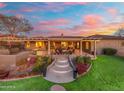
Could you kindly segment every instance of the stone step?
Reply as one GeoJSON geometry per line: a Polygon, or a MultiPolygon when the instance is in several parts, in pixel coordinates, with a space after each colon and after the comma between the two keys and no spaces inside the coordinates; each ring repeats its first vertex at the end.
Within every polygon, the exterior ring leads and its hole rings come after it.
{"type": "Polygon", "coordinates": [[[54,65],[55,66],[53,66],[47,70],[46,76],[45,79],[51,81],[51,82],[60,83],[65,83],[70,82],[74,80],[73,77],[73,70],[69,64],[68,59],[67,57],[62,56],[60,57],[58,56],[54,65]]]}
{"type": "Polygon", "coordinates": [[[71,65],[68,64],[61,65],[59,64],[55,64],[56,67],[65,68],[71,65]]]}
{"type": "Polygon", "coordinates": [[[49,74],[49,75],[46,76],[45,79],[52,82],[59,83],[65,83],[70,82],[74,80],[72,76],[62,76],[58,75],[54,76],[49,74]]]}
{"type": "Polygon", "coordinates": [[[68,65],[70,63],[68,62],[60,61],[58,62],[57,60],[55,64],[60,65],[68,65]]]}
{"type": "Polygon", "coordinates": [[[72,71],[64,73],[60,73],[53,71],[48,71],[48,74],[47,72],[46,76],[55,77],[63,77],[64,78],[69,77],[73,77],[73,75],[72,71]]]}
{"type": "Polygon", "coordinates": [[[58,62],[63,63],[68,62],[68,60],[55,60],[58,62]]]}
{"type": "Polygon", "coordinates": [[[60,76],[68,75],[72,75],[72,70],[64,71],[60,71],[53,69],[49,69],[48,74],[50,74],[53,76],[59,75],[60,76]],[[52,73],[53,74],[51,74],[51,73],[52,73]]]}
{"type": "Polygon", "coordinates": [[[55,65],[55,66],[52,67],[53,70],[60,71],[60,72],[63,71],[68,71],[73,69],[69,66],[63,67],[59,67],[55,65]]]}

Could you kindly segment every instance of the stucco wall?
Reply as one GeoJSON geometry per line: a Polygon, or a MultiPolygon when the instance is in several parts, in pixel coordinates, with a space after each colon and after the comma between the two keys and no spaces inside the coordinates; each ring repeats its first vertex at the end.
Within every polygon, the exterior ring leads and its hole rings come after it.
{"type": "Polygon", "coordinates": [[[0,55],[3,55],[1,54],[6,55],[10,54],[10,51],[8,49],[0,49],[0,55]]]}
{"type": "Polygon", "coordinates": [[[15,65],[16,67],[16,62],[18,62],[22,60],[23,59],[27,58],[29,56],[30,52],[28,51],[24,52],[21,52],[15,55],[0,55],[0,65],[4,65],[2,64],[7,65],[15,65]]]}
{"type": "Polygon", "coordinates": [[[124,42],[124,40],[101,40],[97,42],[96,46],[97,54],[101,54],[102,53],[102,49],[105,48],[113,48],[117,49],[118,52],[116,53],[119,55],[124,56],[124,45],[123,47],[121,43],[124,42]]]}

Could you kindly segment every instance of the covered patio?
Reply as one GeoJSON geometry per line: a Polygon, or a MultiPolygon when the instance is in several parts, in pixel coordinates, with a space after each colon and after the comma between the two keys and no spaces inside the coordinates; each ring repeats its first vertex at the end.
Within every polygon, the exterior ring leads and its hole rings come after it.
{"type": "Polygon", "coordinates": [[[90,56],[95,59],[96,57],[96,42],[100,41],[94,38],[77,37],[76,36],[72,37],[74,36],[69,37],[65,36],[62,37],[50,37],[48,40],[48,55],[53,54],[51,55],[62,54],[66,54],[81,55],[86,55],[90,56]],[[57,49],[61,51],[60,53],[55,53],[58,51],[56,51],[57,49]],[[69,49],[70,51],[71,49],[71,53],[67,53],[70,52],[69,49]]]}
{"type": "Polygon", "coordinates": [[[43,37],[27,38],[4,38],[0,40],[3,42],[23,42],[25,44],[25,48],[30,51],[35,50],[33,51],[37,51],[37,54],[40,55],[47,55],[66,54],[83,55],[89,55],[93,57],[94,58],[96,58],[96,46],[97,48],[96,43],[100,40],[98,40],[95,38],[88,38],[80,36],[54,36],[50,37],[43,37]]]}

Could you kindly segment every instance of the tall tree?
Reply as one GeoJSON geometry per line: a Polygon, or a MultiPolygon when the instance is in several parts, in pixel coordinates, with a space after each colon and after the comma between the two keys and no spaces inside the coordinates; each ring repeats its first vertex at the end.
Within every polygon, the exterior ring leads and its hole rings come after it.
{"type": "Polygon", "coordinates": [[[23,18],[18,18],[14,16],[10,16],[0,15],[0,30],[1,32],[5,32],[5,31],[10,34],[12,35],[16,35],[21,32],[25,32],[24,33],[31,31],[33,28],[29,22],[29,21],[23,18]],[[5,29],[7,30],[3,30],[3,28],[5,29]]]}
{"type": "Polygon", "coordinates": [[[114,35],[119,36],[123,36],[124,38],[124,28],[119,28],[118,31],[115,32],[114,35]]]}

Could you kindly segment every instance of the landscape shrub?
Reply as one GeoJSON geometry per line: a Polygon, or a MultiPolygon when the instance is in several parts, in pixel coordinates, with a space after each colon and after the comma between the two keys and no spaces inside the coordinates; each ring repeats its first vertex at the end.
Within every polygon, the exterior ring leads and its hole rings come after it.
{"type": "Polygon", "coordinates": [[[85,56],[83,57],[84,63],[90,63],[91,61],[91,57],[87,56],[85,56]]]}
{"type": "Polygon", "coordinates": [[[77,56],[75,59],[76,63],[82,63],[83,65],[84,61],[84,58],[81,56],[77,56]]]}
{"type": "Polygon", "coordinates": [[[33,70],[35,72],[40,72],[41,67],[43,64],[44,63],[42,57],[41,56],[37,56],[36,61],[34,65],[33,70]]]}
{"type": "Polygon", "coordinates": [[[51,65],[52,60],[51,57],[43,56],[37,56],[36,61],[34,65],[33,71],[36,72],[41,72],[45,70],[50,63],[51,65]]]}
{"type": "Polygon", "coordinates": [[[89,56],[78,56],[75,58],[76,64],[76,66],[78,74],[82,74],[82,73],[86,72],[90,65],[91,59],[89,56]]]}
{"type": "Polygon", "coordinates": [[[102,51],[103,54],[108,55],[115,55],[117,52],[117,50],[112,48],[104,48],[102,51]]]}

